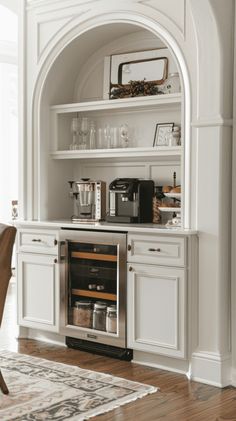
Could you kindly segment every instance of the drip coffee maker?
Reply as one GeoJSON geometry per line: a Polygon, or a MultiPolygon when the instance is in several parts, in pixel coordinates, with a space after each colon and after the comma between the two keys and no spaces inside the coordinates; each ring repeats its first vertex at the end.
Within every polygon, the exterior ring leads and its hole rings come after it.
{"type": "Polygon", "coordinates": [[[99,221],[105,219],[106,205],[106,183],[102,181],[93,181],[88,178],[83,178],[78,181],[69,181],[70,189],[70,197],[74,199],[76,212],[72,217],[72,221],[79,222],[94,222],[99,221]]]}

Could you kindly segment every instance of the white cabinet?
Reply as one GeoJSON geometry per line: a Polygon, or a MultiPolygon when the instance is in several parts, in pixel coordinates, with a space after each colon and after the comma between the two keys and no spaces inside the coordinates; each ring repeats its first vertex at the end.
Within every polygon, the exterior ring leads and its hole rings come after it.
{"type": "Polygon", "coordinates": [[[185,252],[186,247],[185,246],[186,239],[182,237],[172,237],[160,235],[156,236],[151,235],[129,234],[128,239],[128,262],[145,263],[173,266],[184,266],[186,257],[185,252]]]}
{"type": "Polygon", "coordinates": [[[17,270],[18,277],[17,281],[18,299],[18,321],[20,326],[35,328],[48,331],[59,332],[59,279],[57,231],[43,230],[19,229],[17,241],[18,247],[17,270]]]}
{"type": "Polygon", "coordinates": [[[53,254],[57,255],[58,245],[58,239],[57,232],[50,230],[46,230],[46,231],[38,229],[19,229],[17,238],[18,240],[18,250],[21,252],[31,252],[38,253],[53,254]]]}
{"type": "Polygon", "coordinates": [[[185,349],[186,331],[185,322],[186,318],[185,289],[185,273],[184,269],[158,267],[149,265],[136,264],[128,265],[128,347],[137,350],[156,353],[174,357],[185,357],[185,349]]]}
{"type": "Polygon", "coordinates": [[[186,239],[181,237],[134,235],[132,234],[128,236],[128,266],[127,270],[128,276],[128,346],[135,350],[154,353],[179,358],[185,358],[187,350],[186,348],[187,338],[186,328],[187,310],[187,289],[186,285],[187,279],[187,271],[184,266],[185,260],[185,243],[186,239]],[[162,252],[163,256],[158,257],[162,252]],[[157,257],[152,255],[157,253],[157,257]]]}

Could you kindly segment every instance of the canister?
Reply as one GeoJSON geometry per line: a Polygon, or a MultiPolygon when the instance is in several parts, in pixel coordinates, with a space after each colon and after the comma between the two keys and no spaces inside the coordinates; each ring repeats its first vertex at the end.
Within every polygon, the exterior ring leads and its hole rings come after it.
{"type": "Polygon", "coordinates": [[[107,307],[106,304],[100,303],[102,302],[95,302],[94,306],[93,315],[93,329],[104,331],[106,331],[106,311],[107,307]]]}
{"type": "Polygon", "coordinates": [[[77,301],[74,303],[73,312],[73,324],[77,326],[88,328],[92,328],[92,303],[88,301],[84,301],[80,300],[82,301],[77,301]]]}
{"type": "Polygon", "coordinates": [[[117,309],[115,305],[112,305],[107,307],[106,322],[106,328],[107,332],[112,333],[117,333],[117,309]]]}

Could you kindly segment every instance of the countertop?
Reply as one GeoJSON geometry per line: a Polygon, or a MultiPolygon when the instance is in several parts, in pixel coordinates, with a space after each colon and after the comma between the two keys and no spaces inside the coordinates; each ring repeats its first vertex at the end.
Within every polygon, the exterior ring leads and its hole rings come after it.
{"type": "Polygon", "coordinates": [[[189,229],[185,229],[178,227],[167,227],[162,225],[154,224],[148,223],[150,224],[139,223],[141,224],[122,224],[118,223],[98,222],[74,222],[64,219],[66,220],[18,220],[14,221],[14,225],[19,228],[36,228],[59,229],[75,229],[94,230],[113,231],[117,231],[148,234],[154,234],[177,235],[196,235],[198,231],[189,229]]]}

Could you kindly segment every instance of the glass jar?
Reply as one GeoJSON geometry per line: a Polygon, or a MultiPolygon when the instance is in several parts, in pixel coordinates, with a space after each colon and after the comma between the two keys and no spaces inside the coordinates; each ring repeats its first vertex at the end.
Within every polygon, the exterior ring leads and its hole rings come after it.
{"type": "Polygon", "coordinates": [[[168,133],[168,146],[176,146],[180,145],[180,127],[178,126],[174,126],[172,132],[168,133]]]}
{"type": "Polygon", "coordinates": [[[117,309],[115,305],[110,305],[112,306],[107,307],[106,322],[106,328],[107,332],[112,333],[117,333],[117,309]]]}
{"type": "Polygon", "coordinates": [[[180,82],[179,73],[175,72],[177,73],[170,73],[164,84],[164,90],[166,94],[179,93],[181,90],[180,82]]]}
{"type": "Polygon", "coordinates": [[[16,200],[12,200],[11,205],[12,203],[12,220],[16,220],[18,217],[18,201],[16,200]]]}
{"type": "Polygon", "coordinates": [[[73,312],[73,324],[77,326],[88,328],[92,328],[92,303],[88,301],[77,301],[74,303],[73,312]]]}
{"type": "Polygon", "coordinates": [[[93,317],[93,329],[102,331],[106,331],[106,311],[107,307],[106,304],[105,304],[97,302],[94,304],[93,317]]]}

